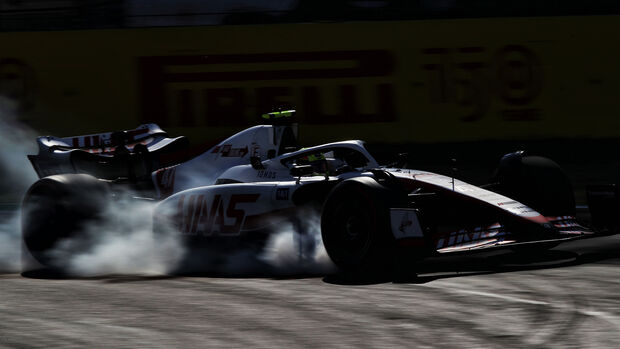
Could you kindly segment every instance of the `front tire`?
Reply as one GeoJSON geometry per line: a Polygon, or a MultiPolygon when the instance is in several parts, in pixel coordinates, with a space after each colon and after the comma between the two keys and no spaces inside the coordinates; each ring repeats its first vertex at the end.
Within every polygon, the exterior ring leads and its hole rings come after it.
{"type": "Polygon", "coordinates": [[[546,216],[553,216],[576,215],[576,209],[573,189],[569,179],[558,164],[547,158],[536,156],[524,156],[522,152],[508,154],[502,158],[494,179],[498,184],[496,189],[499,193],[525,204],[546,216]]]}
{"type": "Polygon", "coordinates": [[[346,181],[336,186],[327,199],[322,209],[321,224],[322,238],[327,252],[334,263],[342,270],[346,272],[360,272],[376,274],[391,268],[391,256],[394,249],[393,237],[390,235],[389,216],[385,195],[382,195],[381,190],[355,181],[346,181]]]}
{"type": "MultiPolygon", "coordinates": [[[[496,191],[501,194],[516,200],[532,208],[547,217],[558,216],[576,216],[576,208],[573,189],[569,179],[558,164],[550,159],[538,156],[524,156],[523,152],[517,152],[504,155],[496,171],[494,180],[497,184],[496,191]]],[[[540,255],[557,246],[558,242],[543,243],[513,247],[512,250],[518,253],[530,255],[540,255]]]]}

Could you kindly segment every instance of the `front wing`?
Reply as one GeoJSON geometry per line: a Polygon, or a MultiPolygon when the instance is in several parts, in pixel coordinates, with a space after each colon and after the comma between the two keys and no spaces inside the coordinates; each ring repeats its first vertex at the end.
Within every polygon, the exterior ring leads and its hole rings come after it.
{"type": "Polygon", "coordinates": [[[395,208],[390,210],[391,230],[397,245],[405,247],[427,247],[440,254],[463,252],[470,252],[487,249],[513,247],[520,245],[528,245],[561,242],[582,238],[600,236],[596,232],[580,224],[574,216],[550,217],[546,217],[551,225],[547,227],[550,233],[532,240],[531,235],[518,231],[513,231],[498,222],[490,225],[446,232],[425,233],[418,219],[418,211],[414,209],[395,208]]]}

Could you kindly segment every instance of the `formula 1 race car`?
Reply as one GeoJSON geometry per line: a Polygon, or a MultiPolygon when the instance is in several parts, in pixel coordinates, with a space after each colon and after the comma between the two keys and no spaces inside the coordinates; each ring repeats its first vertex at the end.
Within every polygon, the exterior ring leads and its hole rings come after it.
{"type": "Polygon", "coordinates": [[[77,235],[90,220],[100,219],[101,206],[113,200],[120,191],[130,188],[134,196],[160,201],[153,216],[155,230],[172,229],[196,255],[204,248],[230,249],[254,244],[259,246],[284,219],[297,223],[302,233],[304,217],[300,210],[311,209],[320,213],[322,239],[328,254],[335,264],[344,271],[380,272],[393,266],[396,255],[416,260],[439,254],[477,251],[498,248],[550,248],[565,240],[618,233],[619,228],[614,217],[618,207],[618,191],[613,185],[590,188],[588,195],[592,218],[590,228],[576,220],[575,201],[570,183],[558,165],[549,159],[515,152],[501,158],[493,183],[478,187],[449,176],[395,166],[380,166],[359,140],[342,141],[301,149],[297,141],[297,125],[289,121],[292,110],[264,114],[266,125],[254,126],[213,145],[197,156],[192,155],[185,137],[169,138],[157,125],[143,125],[133,130],[64,138],[38,137],[39,154],[28,156],[41,179],[32,185],[23,201],[23,242],[29,254],[41,264],[55,267],[49,252],[62,240],[77,235]]]}

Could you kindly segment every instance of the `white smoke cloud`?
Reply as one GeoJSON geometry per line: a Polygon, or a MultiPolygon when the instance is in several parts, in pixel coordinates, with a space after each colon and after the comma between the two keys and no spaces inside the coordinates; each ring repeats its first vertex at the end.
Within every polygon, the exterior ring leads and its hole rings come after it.
{"type": "Polygon", "coordinates": [[[296,225],[292,223],[285,224],[274,234],[270,238],[263,253],[260,258],[271,266],[273,273],[280,275],[313,274],[327,274],[335,272],[336,267],[328,256],[322,241],[320,229],[320,216],[318,212],[314,211],[300,210],[298,216],[303,218],[302,224],[296,225]]]}
{"type": "Polygon", "coordinates": [[[18,121],[15,102],[0,95],[0,169],[3,175],[3,189],[9,191],[2,194],[23,194],[32,183],[36,181],[37,177],[26,155],[33,154],[38,150],[35,142],[36,134],[33,130],[18,121]]]}
{"type": "Polygon", "coordinates": [[[20,250],[21,246],[20,233],[20,224],[19,201],[28,188],[37,178],[26,156],[35,152],[37,148],[34,133],[30,128],[18,122],[16,111],[17,107],[16,103],[6,97],[0,96],[0,175],[2,179],[0,183],[0,272],[18,272],[21,267],[21,261],[20,250]]]}
{"type": "Polygon", "coordinates": [[[83,231],[71,238],[61,241],[51,253],[56,265],[60,265],[69,275],[82,277],[108,275],[164,275],[172,272],[183,256],[185,250],[172,229],[166,229],[167,233],[154,234],[152,220],[155,202],[129,199],[110,202],[103,206],[102,219],[89,223],[83,231]]]}
{"type": "MultiPolygon", "coordinates": [[[[62,241],[52,253],[59,259],[63,259],[63,266],[74,276],[89,276],[109,274],[165,274],[173,267],[182,254],[182,249],[176,239],[170,236],[159,236],[157,240],[152,235],[152,213],[154,202],[134,202],[130,205],[102,205],[103,215],[107,219],[88,225],[83,235],[62,241]],[[73,253],[78,246],[84,250],[73,253]]],[[[0,173],[3,177],[0,185],[0,273],[22,272],[21,243],[21,220],[20,203],[27,190],[38,178],[26,155],[37,153],[36,138],[38,134],[18,120],[16,103],[6,97],[0,96],[0,173]]]]}
{"type": "Polygon", "coordinates": [[[303,221],[292,217],[273,219],[275,223],[273,231],[267,238],[262,248],[250,247],[243,249],[236,248],[232,250],[215,246],[188,252],[188,259],[180,270],[181,274],[196,274],[239,277],[252,276],[269,277],[323,275],[335,272],[336,268],[326,252],[322,242],[320,231],[320,220],[318,212],[301,209],[297,214],[297,217],[304,217],[303,221]]]}
{"type": "MultiPolygon", "coordinates": [[[[299,211],[299,217],[304,217],[302,224],[284,223],[269,237],[264,247],[260,250],[250,249],[221,250],[217,247],[195,251],[186,249],[179,233],[172,226],[158,227],[157,232],[153,231],[153,213],[173,217],[175,212],[164,212],[165,206],[159,205],[155,211],[156,203],[152,201],[138,201],[131,199],[121,199],[111,203],[102,211],[104,219],[89,223],[84,231],[60,242],[51,253],[55,262],[70,275],[78,277],[86,277],[112,275],[141,275],[145,276],[166,275],[173,273],[190,274],[202,273],[231,276],[275,276],[320,275],[335,272],[335,267],[326,253],[321,240],[319,215],[315,212],[299,211]]],[[[123,197],[131,197],[129,193],[124,193],[123,197]]],[[[158,220],[156,224],[164,224],[162,220],[158,220]]]]}
{"type": "Polygon", "coordinates": [[[0,213],[0,273],[6,273],[19,272],[21,269],[21,256],[20,249],[21,247],[20,232],[19,213],[12,207],[2,207],[0,213]]]}

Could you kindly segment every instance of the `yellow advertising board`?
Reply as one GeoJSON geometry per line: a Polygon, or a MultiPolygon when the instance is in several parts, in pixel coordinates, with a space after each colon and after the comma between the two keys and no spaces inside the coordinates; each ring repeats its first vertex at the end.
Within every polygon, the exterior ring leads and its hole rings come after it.
{"type": "Polygon", "coordinates": [[[275,107],[296,107],[304,142],[308,144],[353,137],[375,142],[421,142],[502,139],[620,138],[620,106],[616,98],[620,93],[620,51],[615,38],[620,35],[620,22],[617,16],[580,17],[473,19],[385,22],[318,23],[253,26],[225,26],[43,32],[0,33],[0,93],[18,99],[20,118],[45,133],[64,135],[135,127],[139,123],[155,122],[173,134],[184,134],[197,141],[219,138],[259,121],[258,115],[275,107]]]}

